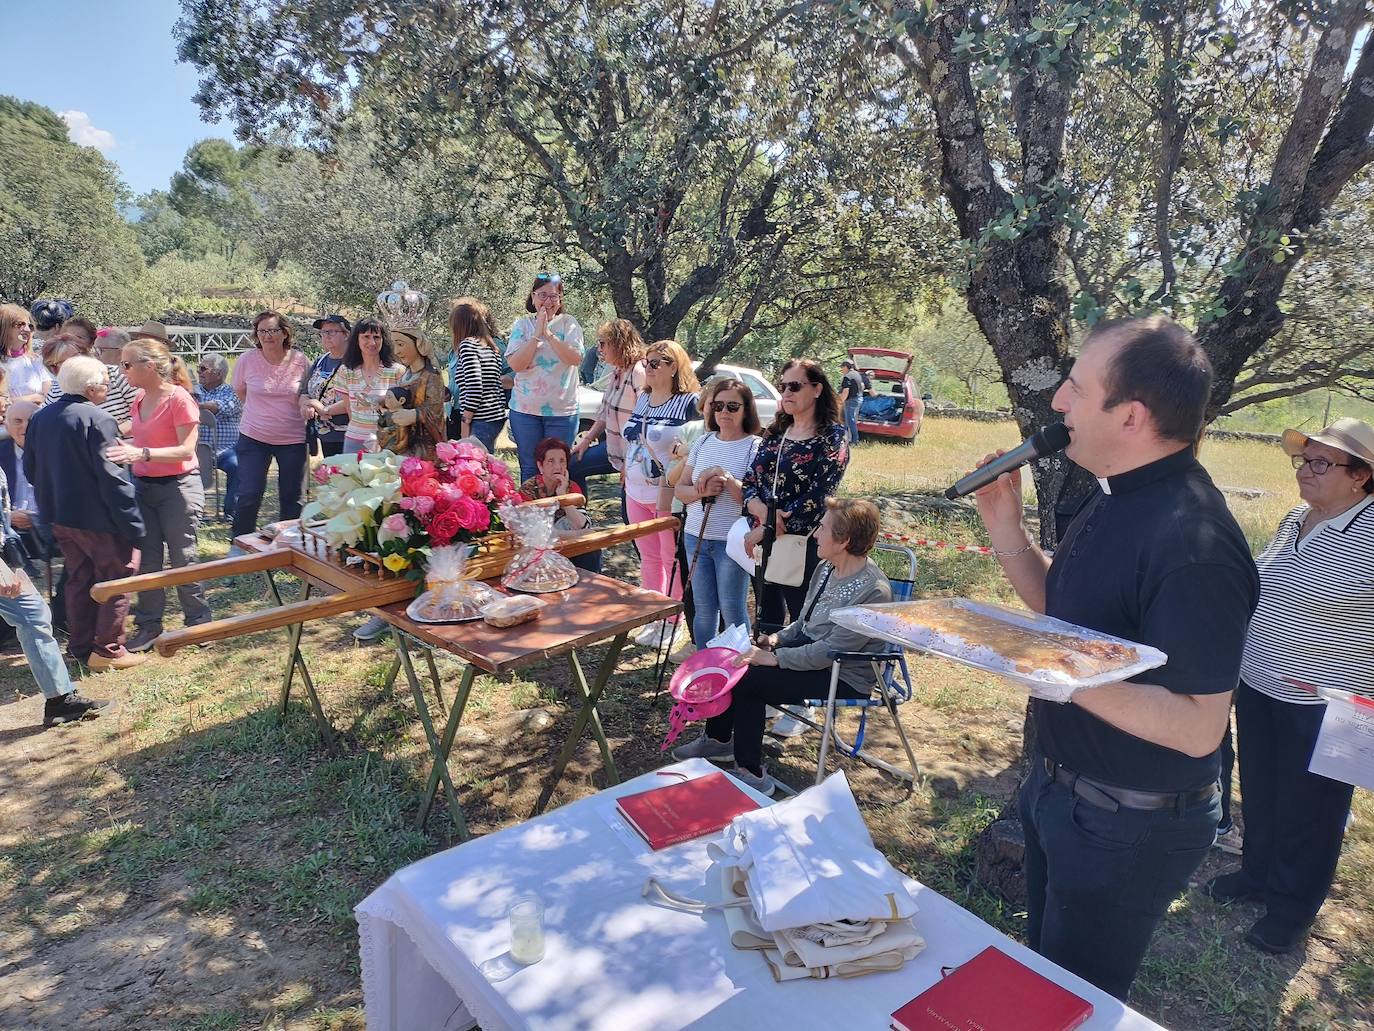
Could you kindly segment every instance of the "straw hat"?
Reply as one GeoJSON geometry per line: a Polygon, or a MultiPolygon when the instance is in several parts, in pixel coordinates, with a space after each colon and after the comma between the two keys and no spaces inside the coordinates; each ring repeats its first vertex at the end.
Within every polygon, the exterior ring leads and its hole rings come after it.
{"type": "Polygon", "coordinates": [[[165,324],[150,319],[137,329],[130,331],[129,335],[131,340],[136,340],[142,338],[150,338],[170,346],[171,342],[165,324]]]}
{"type": "Polygon", "coordinates": [[[1310,440],[1341,450],[1374,466],[1374,427],[1358,419],[1348,417],[1337,420],[1318,433],[1309,435],[1291,427],[1282,433],[1282,446],[1285,452],[1291,456],[1300,455],[1310,440]]]}

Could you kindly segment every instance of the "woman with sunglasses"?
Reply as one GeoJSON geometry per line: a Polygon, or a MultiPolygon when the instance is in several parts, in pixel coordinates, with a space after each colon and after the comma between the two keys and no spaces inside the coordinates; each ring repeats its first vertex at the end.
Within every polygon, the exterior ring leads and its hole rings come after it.
{"type": "Polygon", "coordinates": [[[773,423],[767,428],[744,483],[743,496],[753,527],[744,542],[749,553],[764,540],[768,524],[776,535],[793,534],[807,537],[805,573],[800,586],[765,585],[761,608],[761,622],[775,628],[799,616],[807,586],[818,563],[814,533],[826,511],[825,500],[836,492],[849,459],[846,431],[835,392],[820,365],[812,359],[793,358],[783,368],[779,383],[781,398],[773,423]]]}
{"type": "MultiPolygon", "coordinates": [[[[625,496],[629,522],[639,522],[671,513],[673,492],[665,474],[673,448],[686,424],[697,419],[699,384],[686,351],[673,340],[659,340],[648,347],[645,359],[646,385],[624,430],[627,449],[625,473],[625,496]]],[[[683,571],[676,569],[675,534],[670,529],[635,539],[641,558],[641,584],[647,589],[681,599],[683,571]]],[[[676,633],[676,620],[647,625],[636,637],[636,643],[657,648],[676,633]]]]}
{"type": "Polygon", "coordinates": [[[1261,593],[1245,639],[1235,710],[1244,828],[1241,868],[1214,878],[1205,889],[1218,903],[1254,902],[1266,910],[1245,935],[1250,945],[1269,953],[1286,953],[1303,944],[1332,885],[1353,797],[1353,785],[1308,771],[1327,706],[1322,698],[1296,684],[1347,691],[1374,700],[1374,668],[1369,648],[1374,626],[1374,426],[1353,418],[1342,418],[1311,436],[1291,428],[1282,435],[1282,446],[1293,462],[1301,504],[1284,517],[1271,544],[1257,559],[1261,593]]]}
{"type": "Polygon", "coordinates": [[[596,341],[598,353],[613,369],[604,388],[596,420],[579,439],[572,452],[571,476],[585,495],[587,476],[613,472],[624,474],[626,447],[624,428],[634,411],[639,395],[645,386],[644,341],[634,324],[624,319],[613,319],[602,324],[597,331],[596,341]],[[605,439],[597,444],[604,431],[605,439]]]}
{"type": "MultiPolygon", "coordinates": [[[[139,544],[139,574],[157,573],[166,566],[175,570],[198,560],[198,526],[204,510],[204,494],[196,452],[199,436],[199,407],[191,392],[193,385],[184,363],[161,343],[148,337],[132,340],[124,349],[121,367],[137,393],[132,412],[131,440],[122,440],[106,447],[106,458],[117,464],[131,466],[136,497],[146,530],[139,544]]],[[[165,590],[139,590],[133,612],[136,631],[124,647],[135,654],[149,650],[163,631],[165,590]]],[[[195,626],[213,618],[201,582],[176,587],[185,626],[195,626]]]]}
{"type": "Polygon", "coordinates": [[[584,353],[583,330],[575,319],[564,312],[562,278],[549,272],[537,276],[524,302],[528,313],[512,327],[505,358],[515,376],[509,410],[509,426],[516,445],[522,482],[537,474],[534,450],[546,437],[554,437],[572,445],[576,434],[578,369],[584,353]]]}
{"type": "Polygon", "coordinates": [[[751,391],[738,379],[724,377],[707,384],[704,400],[706,433],[694,442],[674,494],[686,507],[684,546],[690,563],[690,582],[694,605],[692,636],[696,648],[702,648],[718,632],[722,616],[726,626],[749,625],[747,606],[748,579],[744,569],[726,555],[725,546],[730,528],[743,511],[743,479],[752,464],[758,445],[761,426],[751,391]]]}
{"type": "MultiPolygon", "coordinates": [[[[239,438],[235,447],[239,470],[237,506],[233,514],[231,537],[254,532],[271,462],[276,461],[278,474],[279,520],[295,519],[300,516],[306,462],[305,423],[299,402],[301,382],[308,377],[310,362],[300,350],[294,348],[291,327],[277,311],[261,311],[253,320],[254,347],[236,359],[230,382],[241,403],[239,438]]],[[[231,548],[230,555],[240,554],[237,548],[231,548]]]]}
{"type": "Polygon", "coordinates": [[[42,405],[54,377],[47,372],[39,355],[33,353],[34,321],[29,311],[16,304],[2,304],[0,308],[0,368],[7,377],[12,401],[26,400],[42,405]]]}

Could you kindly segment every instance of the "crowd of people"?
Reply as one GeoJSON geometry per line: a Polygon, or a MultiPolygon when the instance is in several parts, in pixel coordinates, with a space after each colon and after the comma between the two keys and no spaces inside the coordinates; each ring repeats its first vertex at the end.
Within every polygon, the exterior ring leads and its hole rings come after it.
{"type": "MultiPolygon", "coordinates": [[[[92,601],[93,583],[196,561],[205,500],[198,463],[207,452],[226,478],[222,513],[237,537],[257,529],[271,464],[277,467],[278,519],[298,517],[310,458],[382,449],[430,457],[441,439],[473,438],[494,449],[503,430],[513,439],[526,498],[586,494],[588,476],[615,476],[625,522],[678,513],[681,529],[637,538],[642,586],[684,600],[684,618],[646,626],[637,640],[681,660],[731,626],[744,626],[752,641],[729,708],[673,754],[733,763],[734,775],[764,793],[775,787],[762,759],[767,712],[826,694],[832,652],[862,652],[878,645],[832,621],[836,608],[891,599],[891,584],[871,556],[882,522],[872,501],[836,498],[856,439],[855,410],[865,385],[850,365],[834,386],[819,362],[797,357],[781,367],[777,416],[763,426],[750,388],[728,374],[699,381],[688,353],[675,340],[646,341],[622,318],[601,323],[590,355],[557,275],[540,274],[527,289],[524,314],[504,339],[482,300],[464,296],[451,304],[447,363],[421,331],[332,313],[314,321],[323,353],[311,363],[296,344],[290,320],[271,310],[253,319],[253,346],[233,362],[207,354],[193,380],[159,324],[98,329],[61,302],[0,306],[0,500],[5,550],[0,615],[13,626],[44,697],[48,725],[97,716],[110,706],[73,688],[53,627],[65,628],[68,657],[97,671],[140,664],[164,628],[164,592],[140,591],[127,638],[128,596],[92,601]],[[61,554],[64,580],[50,611],[24,571],[33,558],[61,554]],[[591,427],[578,435],[577,384],[598,363],[602,402],[591,427]],[[755,581],[730,551],[733,535],[768,560],[755,581]]],[[[1213,370],[1195,339],[1167,318],[1104,323],[1093,330],[1053,403],[1071,434],[1067,456],[1098,479],[1051,554],[1042,551],[1025,525],[1020,472],[1006,474],[976,494],[978,512],[1007,580],[1030,609],[1160,649],[1168,662],[1130,681],[1078,691],[1067,705],[1033,697],[1038,739],[1018,805],[1025,830],[1031,947],[1124,999],[1157,924],[1229,821],[1232,698],[1246,821],[1241,868],[1206,885],[1217,901],[1266,907],[1246,937],[1257,948],[1283,953],[1302,943],[1332,883],[1353,788],[1306,771],[1323,712],[1314,684],[1374,697],[1374,669],[1367,660],[1374,582],[1349,572],[1374,566],[1374,428],[1346,418],[1318,433],[1284,435],[1301,497],[1258,560],[1197,457],[1213,370]]],[[[840,666],[840,696],[862,698],[876,688],[871,664],[853,661],[840,666]]],[[[213,617],[201,586],[177,588],[183,619],[191,626],[213,617]]],[[[557,514],[561,530],[586,529],[586,509],[566,504],[557,514]]],[[[354,636],[373,641],[386,629],[373,619],[354,636]]]]}

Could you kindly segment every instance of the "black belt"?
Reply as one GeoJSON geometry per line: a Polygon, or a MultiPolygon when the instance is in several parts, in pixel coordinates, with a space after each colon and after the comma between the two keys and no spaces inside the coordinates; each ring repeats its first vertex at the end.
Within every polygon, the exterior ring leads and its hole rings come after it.
{"type": "Polygon", "coordinates": [[[1153,810],[1176,809],[1181,812],[1189,806],[1208,801],[1219,791],[1218,784],[1214,782],[1201,788],[1178,792],[1147,792],[1103,784],[1075,772],[1046,757],[1042,759],[1045,771],[1052,779],[1068,788],[1073,794],[1095,806],[1114,812],[1123,807],[1132,809],[1153,810]]]}
{"type": "Polygon", "coordinates": [[[153,483],[164,483],[177,481],[195,472],[195,470],[186,473],[160,476],[153,476],[138,474],[134,474],[134,479],[144,482],[153,483]]]}

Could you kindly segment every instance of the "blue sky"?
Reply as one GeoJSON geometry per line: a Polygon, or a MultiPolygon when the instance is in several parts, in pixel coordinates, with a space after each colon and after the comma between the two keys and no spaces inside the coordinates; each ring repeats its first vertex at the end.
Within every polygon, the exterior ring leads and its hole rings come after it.
{"type": "Polygon", "coordinates": [[[191,143],[213,135],[232,139],[232,126],[206,124],[192,99],[198,80],[193,67],[177,63],[171,30],[180,13],[177,0],[0,0],[0,21],[8,41],[4,60],[0,62],[0,93],[46,105],[66,118],[74,141],[95,146],[120,167],[124,181],[137,194],[165,187],[191,143]],[[38,43],[50,36],[51,44],[38,43]]]}

